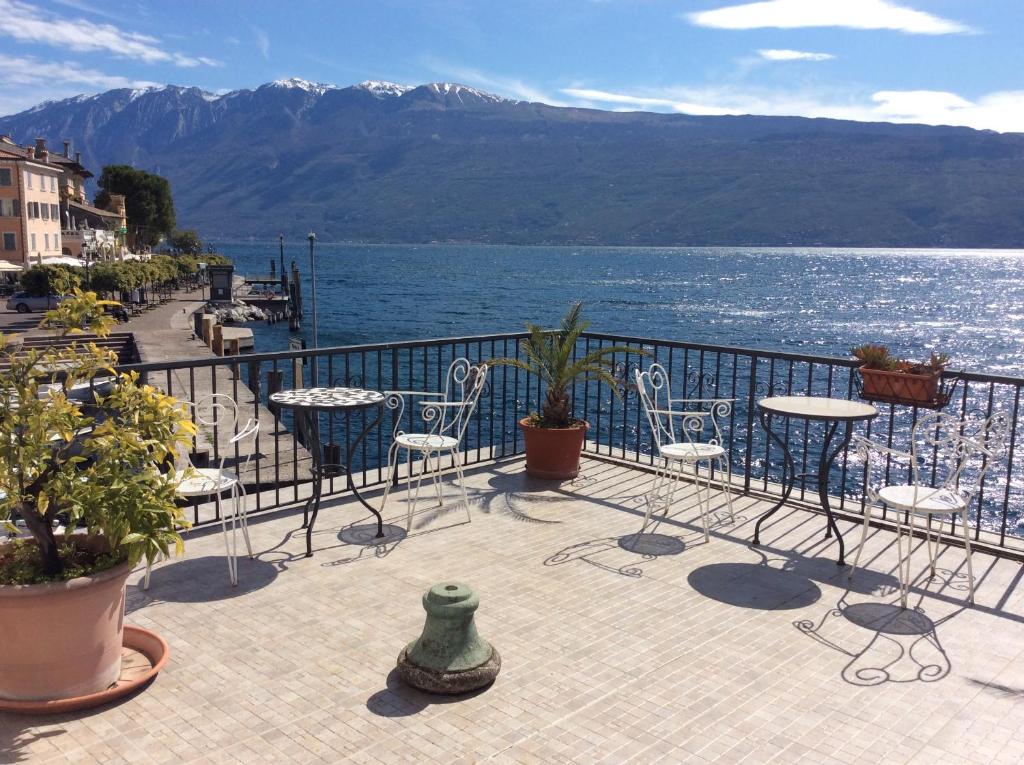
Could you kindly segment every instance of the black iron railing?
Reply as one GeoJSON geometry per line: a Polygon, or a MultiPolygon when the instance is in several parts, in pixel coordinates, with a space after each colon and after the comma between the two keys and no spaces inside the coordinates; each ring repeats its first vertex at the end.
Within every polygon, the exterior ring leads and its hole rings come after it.
{"type": "MultiPolygon", "coordinates": [[[[633,384],[634,370],[658,360],[669,372],[675,395],[734,399],[731,415],[722,423],[724,440],[730,451],[734,487],[745,492],[776,492],[781,472],[781,456],[766,437],[756,418],[756,400],[771,395],[823,395],[856,398],[855,362],[839,358],[590,333],[579,339],[576,354],[624,343],[644,350],[645,354],[619,353],[612,358],[618,383],[614,388],[602,382],[580,382],[573,390],[575,413],[591,422],[587,451],[596,456],[623,459],[645,466],[654,466],[651,439],[633,384]]],[[[269,393],[299,385],[340,385],[381,390],[440,390],[450,361],[462,355],[475,362],[502,357],[520,357],[519,342],[526,334],[514,333],[291,351],[127,366],[178,397],[193,400],[207,392],[230,393],[252,417],[261,417],[265,425],[258,437],[255,468],[245,481],[256,493],[251,513],[295,504],[308,474],[303,472],[303,447],[289,412],[268,412],[269,393]]],[[[1009,451],[986,475],[973,524],[975,538],[997,546],[1024,550],[1024,474],[1016,460],[1020,400],[1024,379],[963,372],[947,412],[1004,413],[1012,423],[1009,451]]],[[[520,454],[524,445],[516,422],[540,405],[542,384],[534,375],[510,366],[493,366],[463,447],[469,465],[520,454]]],[[[363,441],[352,462],[360,488],[385,481],[386,455],[394,427],[415,431],[417,411],[407,406],[400,424],[389,411],[380,428],[363,441]]],[[[905,448],[920,411],[910,407],[880,403],[881,415],[859,432],[893,448],[905,448]]],[[[861,512],[865,471],[851,448],[837,458],[829,486],[840,510],[861,512]]],[[[814,468],[820,436],[816,426],[790,421],[785,432],[800,474],[814,468]]],[[[320,432],[325,441],[343,445],[374,415],[365,413],[323,418],[320,432]]],[[[800,477],[792,499],[814,501],[817,486],[800,477]]],[[[906,481],[904,468],[892,462],[884,467],[887,481],[906,481]]],[[[208,435],[213,459],[219,459],[224,440],[216,432],[208,435]]],[[[337,478],[326,488],[329,493],[344,491],[344,478],[337,478]]]]}

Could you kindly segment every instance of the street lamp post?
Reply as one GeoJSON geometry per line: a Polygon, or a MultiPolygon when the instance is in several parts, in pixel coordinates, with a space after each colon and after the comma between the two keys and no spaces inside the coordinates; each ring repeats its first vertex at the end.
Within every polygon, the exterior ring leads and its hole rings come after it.
{"type": "Polygon", "coordinates": [[[280,273],[283,279],[285,274],[284,253],[284,238],[283,234],[279,234],[279,245],[280,267],[280,273]]]}
{"type": "MultiPolygon", "coordinates": [[[[315,255],[314,248],[316,237],[314,232],[308,234],[310,261],[311,287],[312,327],[312,343],[314,351],[318,348],[318,324],[317,305],[316,276],[315,255]]],[[[315,354],[312,360],[312,384],[315,388],[317,384],[317,358],[315,354]]]]}

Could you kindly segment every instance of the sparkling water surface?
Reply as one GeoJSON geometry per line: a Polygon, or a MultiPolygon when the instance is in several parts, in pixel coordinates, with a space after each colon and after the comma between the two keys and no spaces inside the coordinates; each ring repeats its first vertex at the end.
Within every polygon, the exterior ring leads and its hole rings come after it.
{"type": "MultiPolygon", "coordinates": [[[[570,302],[582,298],[593,331],[719,345],[842,356],[855,344],[880,341],[901,357],[925,357],[932,349],[950,354],[955,369],[1024,376],[1024,250],[950,250],[545,247],[442,245],[350,245],[316,244],[319,345],[324,346],[519,331],[526,320],[554,326],[570,302]]],[[[278,242],[218,244],[218,249],[234,259],[239,274],[269,274],[270,260],[279,261],[278,242]]],[[[309,246],[303,241],[285,245],[285,264],[296,261],[302,273],[307,313],[310,307],[309,246]]],[[[287,323],[257,329],[257,351],[287,348],[287,323]]],[[[308,317],[301,334],[311,340],[311,322],[308,317]]]]}

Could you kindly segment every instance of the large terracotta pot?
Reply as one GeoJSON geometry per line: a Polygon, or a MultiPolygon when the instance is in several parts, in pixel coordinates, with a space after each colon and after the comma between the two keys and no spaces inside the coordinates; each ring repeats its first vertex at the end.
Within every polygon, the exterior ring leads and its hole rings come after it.
{"type": "Polygon", "coordinates": [[[580,458],[589,424],[585,422],[580,426],[568,428],[542,428],[529,425],[529,418],[523,418],[518,424],[524,435],[526,455],[526,473],[532,477],[553,480],[562,480],[574,478],[578,475],[580,458]]]}
{"type": "Polygon", "coordinates": [[[932,403],[937,399],[941,371],[924,374],[912,374],[907,372],[889,371],[859,367],[863,382],[862,391],[863,397],[905,402],[909,404],[932,403]]]}
{"type": "MultiPolygon", "coordinates": [[[[113,684],[120,675],[126,581],[131,569],[127,562],[97,574],[58,583],[0,586],[0,699],[31,701],[52,700],[85,695],[103,690],[113,684]]],[[[86,544],[102,546],[103,540],[82,541],[86,544]]]]}

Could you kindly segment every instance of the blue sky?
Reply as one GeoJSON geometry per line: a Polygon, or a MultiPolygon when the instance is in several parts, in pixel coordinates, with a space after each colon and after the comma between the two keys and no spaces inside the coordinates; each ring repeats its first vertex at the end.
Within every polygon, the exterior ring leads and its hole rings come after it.
{"type": "Polygon", "coordinates": [[[702,114],[753,113],[945,124],[1024,132],[1024,0],[674,0],[275,0],[168,0],[148,2],[137,0],[0,0],[0,115],[22,110],[44,100],[125,87],[178,83],[220,93],[293,76],[343,86],[374,78],[414,85],[434,81],[459,82],[509,97],[566,105],[702,114]]]}

